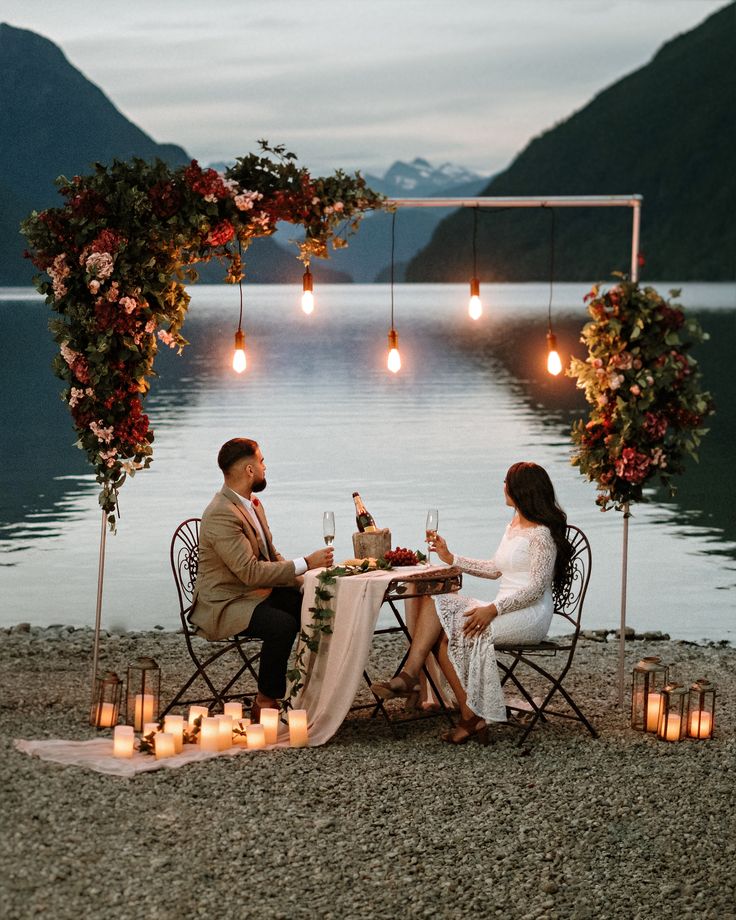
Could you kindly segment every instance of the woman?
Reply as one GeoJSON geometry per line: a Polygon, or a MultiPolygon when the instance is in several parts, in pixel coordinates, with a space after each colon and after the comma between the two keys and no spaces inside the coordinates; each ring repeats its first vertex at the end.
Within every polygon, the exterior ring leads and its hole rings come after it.
{"type": "Polygon", "coordinates": [[[441,667],[458,701],[461,717],[458,727],[442,736],[448,743],[459,744],[475,738],[487,744],[489,721],[502,722],[506,720],[506,709],[495,657],[494,643],[538,642],[547,635],[553,612],[552,586],[563,586],[572,551],[566,536],[567,518],[556,502],[554,489],[547,472],[536,464],[522,461],[511,466],[504,482],[505,501],[515,511],[492,560],[486,561],[456,556],[450,552],[444,539],[438,535],[432,545],[441,560],[475,576],[501,580],[498,593],[493,604],[455,594],[438,596],[436,604],[428,596],[417,601],[420,606],[409,654],[404,668],[396,678],[371,685],[373,692],[381,698],[416,697],[419,690],[419,675],[429,652],[434,649],[441,667]]]}

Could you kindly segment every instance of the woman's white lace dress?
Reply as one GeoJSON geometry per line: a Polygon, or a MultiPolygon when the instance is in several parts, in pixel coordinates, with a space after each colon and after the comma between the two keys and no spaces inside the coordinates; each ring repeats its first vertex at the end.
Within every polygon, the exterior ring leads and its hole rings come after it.
{"type": "Polygon", "coordinates": [[[478,637],[465,637],[462,632],[465,619],[463,615],[469,607],[484,606],[490,602],[456,594],[442,595],[436,598],[437,613],[448,638],[449,657],[467,694],[467,704],[474,713],[488,721],[506,721],[506,708],[493,643],[539,642],[547,635],[553,612],[552,582],[557,549],[549,529],[543,526],[528,528],[513,527],[509,524],[492,559],[487,561],[455,556],[452,563],[466,573],[483,578],[500,579],[499,591],[494,601],[499,614],[478,637]]]}

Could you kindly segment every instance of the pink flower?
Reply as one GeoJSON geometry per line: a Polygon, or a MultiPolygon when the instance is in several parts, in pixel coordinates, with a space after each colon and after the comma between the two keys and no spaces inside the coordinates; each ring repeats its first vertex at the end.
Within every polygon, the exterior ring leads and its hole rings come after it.
{"type": "Polygon", "coordinates": [[[85,268],[88,273],[103,281],[110,277],[113,271],[114,263],[113,256],[105,252],[98,253],[96,252],[89,255],[86,259],[85,264],[85,268]]]}
{"type": "Polygon", "coordinates": [[[119,303],[124,309],[126,313],[130,314],[134,312],[138,305],[135,299],[129,296],[125,296],[119,299],[119,303]]]}
{"type": "Polygon", "coordinates": [[[171,333],[161,329],[158,333],[158,337],[160,341],[169,347],[172,348],[176,347],[176,342],[174,337],[171,333]]]}
{"type": "Polygon", "coordinates": [[[104,423],[101,419],[96,422],[94,421],[90,423],[89,427],[92,432],[98,439],[102,443],[109,444],[112,440],[114,434],[114,430],[113,426],[108,427],[104,427],[104,423]]]}
{"type": "Polygon", "coordinates": [[[641,389],[639,385],[635,384],[630,387],[630,391],[632,395],[637,396],[641,395],[641,389]]]}
{"type": "Polygon", "coordinates": [[[646,454],[638,452],[634,448],[628,447],[622,451],[621,457],[615,461],[616,475],[633,484],[640,484],[647,478],[651,463],[650,459],[646,454]]]}
{"type": "Polygon", "coordinates": [[[89,282],[88,287],[91,293],[95,295],[97,294],[99,290],[101,285],[100,281],[94,279],[89,282]]]}

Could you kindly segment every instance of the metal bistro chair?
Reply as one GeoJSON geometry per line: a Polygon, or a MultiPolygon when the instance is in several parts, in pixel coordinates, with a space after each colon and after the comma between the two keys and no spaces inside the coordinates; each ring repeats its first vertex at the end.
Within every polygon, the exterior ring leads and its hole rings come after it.
{"type": "MultiPolygon", "coordinates": [[[[411,642],[411,634],[395,602],[430,595],[453,593],[458,592],[462,584],[462,575],[459,569],[452,567],[431,573],[421,573],[393,578],[386,587],[382,603],[388,604],[396,619],[397,625],[375,629],[373,635],[382,635],[402,633],[407,641],[407,649],[392,676],[397,676],[403,668],[409,653],[411,642]]],[[[390,723],[394,722],[386,708],[383,700],[374,695],[374,702],[353,706],[354,710],[368,708],[372,709],[371,718],[375,718],[380,713],[390,723]]],[[[440,691],[425,664],[423,671],[428,683],[440,706],[440,712],[453,724],[448,708],[440,691]]],[[[368,671],[364,670],[363,675],[365,681],[370,689],[372,681],[368,671]]],[[[409,722],[419,718],[427,718],[426,713],[416,717],[402,718],[400,722],[409,722]]]]}
{"type": "Polygon", "coordinates": [[[192,608],[192,599],[197,576],[199,548],[199,532],[200,518],[191,518],[182,522],[175,531],[171,542],[170,559],[180,606],[180,615],[188,652],[195,666],[195,670],[161,714],[161,719],[175,707],[195,704],[206,705],[210,708],[221,708],[226,701],[235,699],[242,700],[246,694],[242,691],[238,693],[232,691],[243,675],[248,673],[257,681],[254,665],[260,656],[260,649],[254,654],[249,654],[244,645],[261,640],[236,636],[213,643],[218,648],[206,658],[198,654],[193,642],[195,632],[188,618],[192,608]],[[237,655],[237,670],[220,690],[208,671],[215,662],[228,655],[237,655]],[[185,698],[188,690],[199,677],[209,690],[209,695],[198,698],[185,698]]]}
{"type": "MultiPolygon", "coordinates": [[[[567,526],[567,537],[573,548],[573,555],[569,564],[565,583],[561,590],[554,590],[554,615],[561,617],[573,627],[573,633],[558,640],[550,639],[536,644],[496,645],[498,666],[502,673],[502,686],[510,680],[518,690],[528,705],[532,715],[517,744],[522,745],[539,720],[546,721],[546,717],[552,715],[581,722],[595,738],[599,734],[584,715],[569,693],[562,685],[571,665],[580,631],[582,610],[590,576],[592,559],[589,541],[583,531],[572,525],[567,526]],[[530,691],[526,689],[516,670],[522,663],[551,686],[540,703],[535,702],[530,691]],[[555,673],[542,666],[539,660],[559,656],[564,657],[555,673]],[[552,710],[548,706],[557,693],[561,695],[571,711],[552,710]],[[504,657],[512,659],[507,665],[504,657]]],[[[510,706],[509,711],[528,712],[526,708],[510,706]]]]}

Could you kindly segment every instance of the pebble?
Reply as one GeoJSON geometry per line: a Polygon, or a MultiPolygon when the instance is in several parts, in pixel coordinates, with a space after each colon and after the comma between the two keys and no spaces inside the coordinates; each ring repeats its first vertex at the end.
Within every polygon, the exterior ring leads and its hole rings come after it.
{"type": "MultiPolygon", "coordinates": [[[[627,680],[639,658],[656,653],[676,668],[684,683],[706,675],[717,685],[717,736],[711,741],[668,744],[629,729],[628,699],[622,711],[616,704],[617,641],[595,639],[579,643],[566,686],[601,734],[595,740],[577,723],[552,719],[536,728],[520,750],[514,726],[497,727],[494,745],[453,747],[439,742],[440,720],[433,719],[394,728],[360,713],[351,714],[330,744],[305,751],[245,755],[122,779],[44,762],[15,751],[13,738],[90,738],[87,720],[92,630],[22,624],[0,631],[0,783],[2,806],[0,895],[6,920],[45,916],[59,920],[247,916],[324,920],[513,917],[541,918],[732,917],[736,812],[731,779],[736,746],[736,649],[716,643],[701,646],[655,638],[626,643],[627,680]]],[[[103,666],[123,675],[133,658],[152,655],[161,665],[164,697],[190,674],[182,636],[162,630],[128,632],[118,627],[100,643],[103,666]]],[[[377,639],[369,673],[389,674],[402,654],[399,639],[377,639]]]]}

